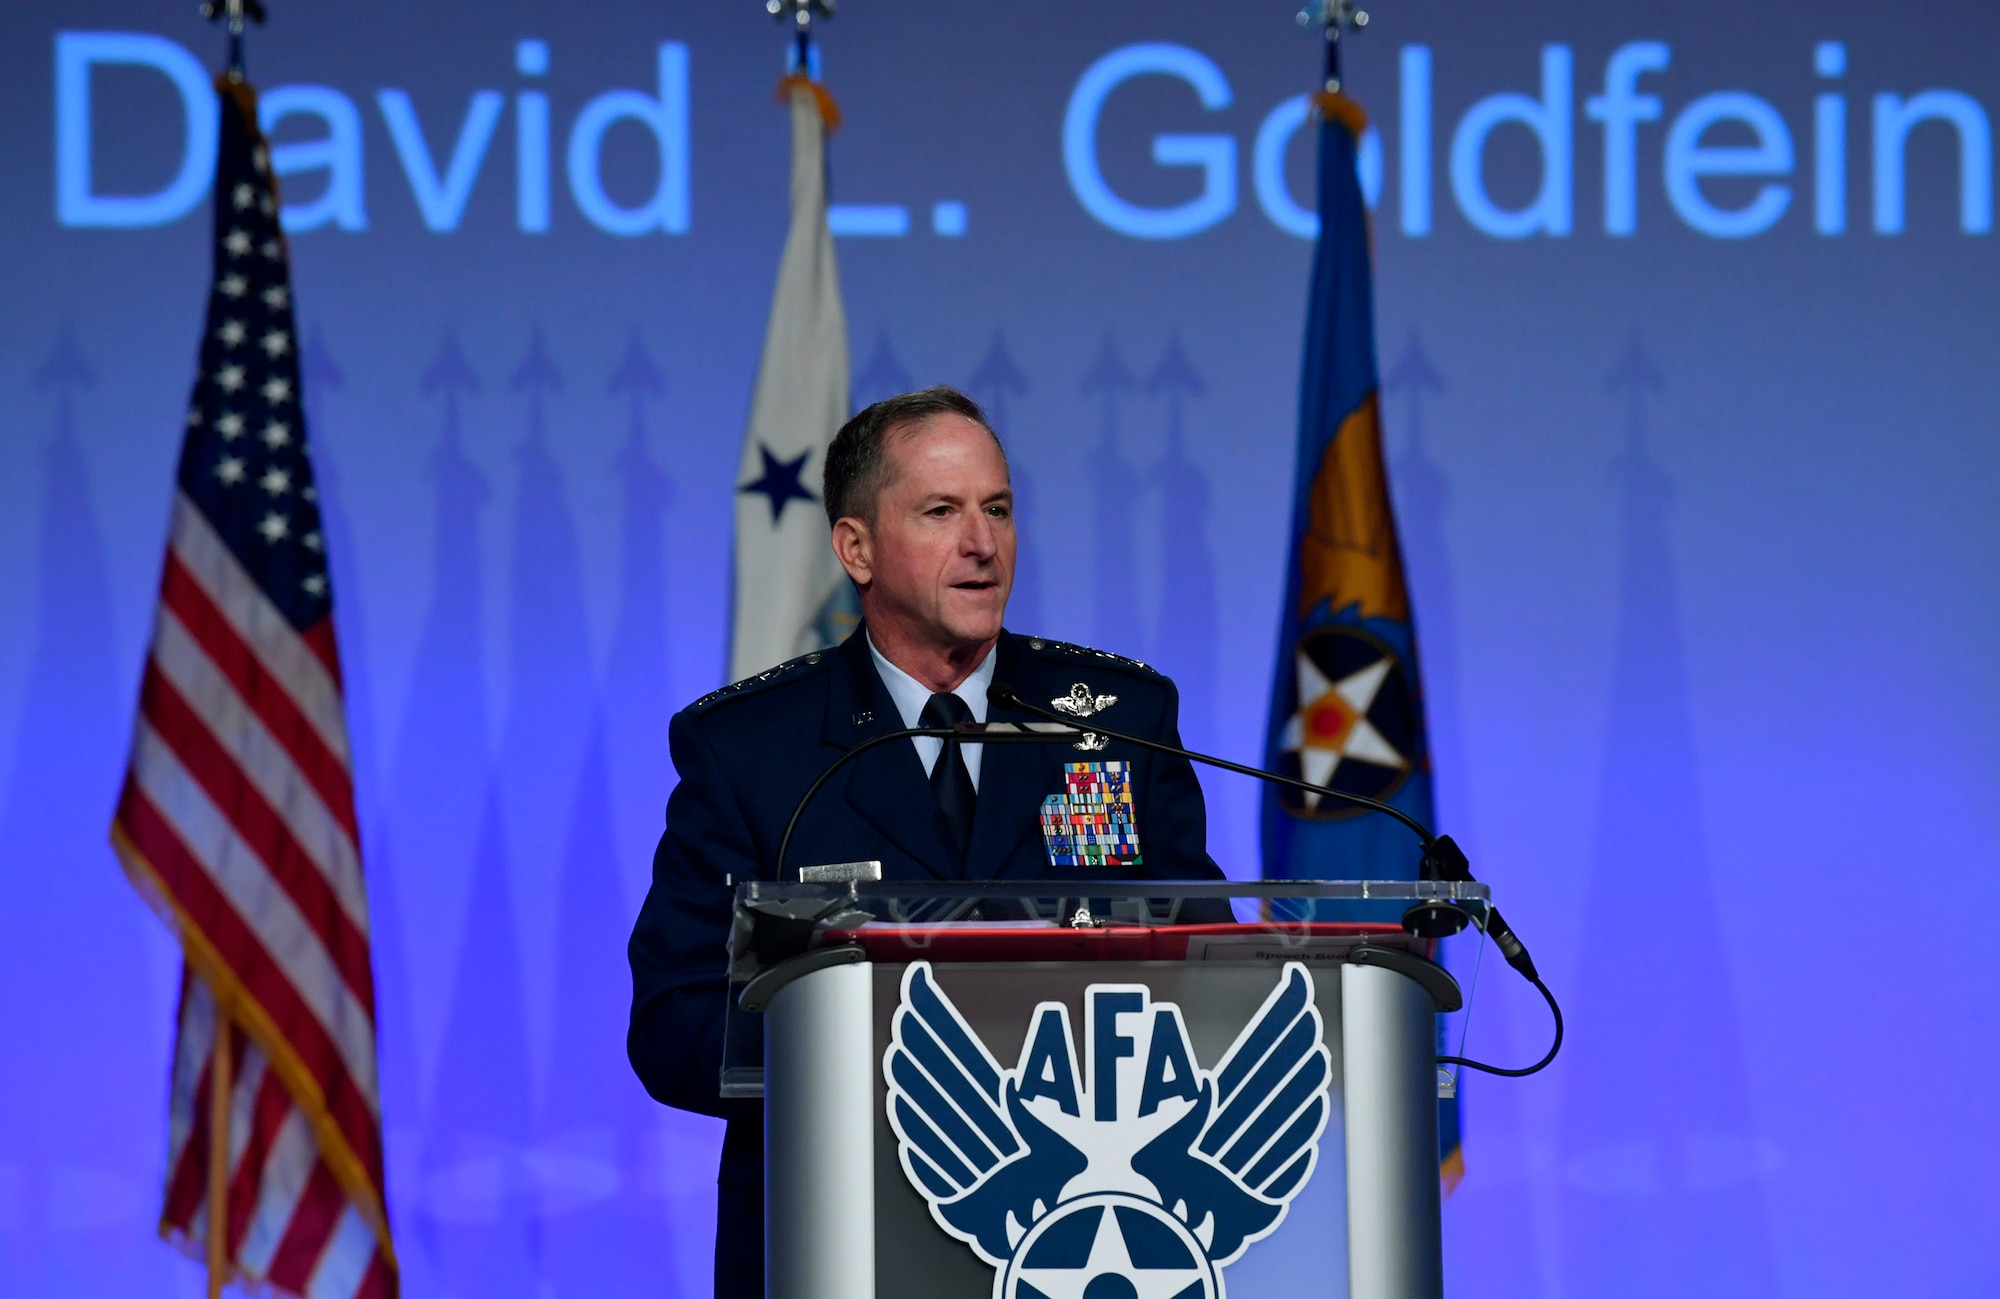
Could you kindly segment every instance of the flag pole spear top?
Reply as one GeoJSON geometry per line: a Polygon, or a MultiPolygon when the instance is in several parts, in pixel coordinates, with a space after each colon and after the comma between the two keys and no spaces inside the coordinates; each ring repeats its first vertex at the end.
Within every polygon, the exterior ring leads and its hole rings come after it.
{"type": "Polygon", "coordinates": [[[765,10],[781,22],[789,20],[794,26],[797,75],[811,78],[810,55],[812,46],[811,33],[814,18],[830,19],[834,14],[838,0],[765,0],[765,10]]]}
{"type": "Polygon", "coordinates": [[[200,7],[200,14],[210,22],[225,22],[230,38],[229,55],[226,75],[233,81],[240,82],[244,80],[244,47],[243,36],[246,20],[261,25],[266,21],[266,11],[260,0],[204,0],[200,7]]]}
{"type": "Polygon", "coordinates": [[[1324,91],[1337,94],[1341,91],[1340,66],[1340,44],[1343,32],[1350,31],[1358,34],[1365,29],[1371,17],[1355,0],[1310,0],[1296,15],[1296,21],[1301,27],[1320,26],[1324,34],[1325,54],[1324,91]]]}

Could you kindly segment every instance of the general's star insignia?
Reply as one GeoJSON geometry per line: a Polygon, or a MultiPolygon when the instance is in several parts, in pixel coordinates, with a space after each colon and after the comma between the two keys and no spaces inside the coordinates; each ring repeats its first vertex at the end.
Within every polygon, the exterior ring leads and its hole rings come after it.
{"type": "MultiPolygon", "coordinates": [[[[1397,770],[1407,769],[1408,762],[1368,720],[1368,714],[1393,666],[1393,660],[1383,657],[1337,680],[1330,680],[1303,650],[1296,654],[1298,710],[1287,723],[1282,739],[1283,752],[1297,755],[1302,780],[1318,785],[1327,785],[1344,762],[1352,760],[1397,770]]],[[[1317,808],[1320,795],[1304,791],[1301,795],[1308,810],[1317,808]]]]}

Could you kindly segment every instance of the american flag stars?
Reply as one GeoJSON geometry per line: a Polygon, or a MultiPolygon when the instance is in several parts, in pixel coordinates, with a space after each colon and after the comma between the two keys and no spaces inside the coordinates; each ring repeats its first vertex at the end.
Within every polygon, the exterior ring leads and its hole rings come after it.
{"type": "Polygon", "coordinates": [[[327,564],[299,400],[297,341],[283,240],[266,162],[243,166],[220,187],[215,235],[216,268],[200,375],[190,408],[182,477],[183,488],[244,565],[252,571],[298,629],[324,616],[328,606],[327,564]]]}

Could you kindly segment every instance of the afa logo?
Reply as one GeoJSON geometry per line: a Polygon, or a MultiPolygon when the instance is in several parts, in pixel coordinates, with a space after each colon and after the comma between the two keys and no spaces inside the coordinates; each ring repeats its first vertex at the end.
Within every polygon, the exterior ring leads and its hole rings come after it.
{"type": "Polygon", "coordinates": [[[1151,999],[1142,985],[1096,984],[1086,989],[1082,1068],[1066,1005],[1048,1001],[1036,1007],[1017,1067],[1003,1070],[938,985],[926,961],[907,970],[884,1061],[889,1121],[898,1138],[902,1167],[941,1227],[995,1268],[994,1299],[1224,1299],[1222,1269],[1279,1226],[1290,1202],[1311,1176],[1330,1109],[1331,1060],[1307,969],[1294,962],[1212,1071],[1198,1069],[1179,1006],[1151,999]]]}

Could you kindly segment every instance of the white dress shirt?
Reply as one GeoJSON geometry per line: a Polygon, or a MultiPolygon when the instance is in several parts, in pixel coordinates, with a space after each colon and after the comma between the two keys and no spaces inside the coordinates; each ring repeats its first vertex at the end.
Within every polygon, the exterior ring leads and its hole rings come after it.
{"type": "MultiPolygon", "coordinates": [[[[917,728],[921,723],[921,715],[933,692],[882,655],[870,637],[868,646],[876,668],[896,705],[905,728],[917,728]]],[[[975,722],[984,723],[988,712],[987,693],[996,668],[995,653],[990,650],[979,666],[952,692],[966,704],[975,722]]],[[[943,740],[913,736],[912,741],[928,777],[942,752],[943,740]]],[[[977,792],[981,771],[982,744],[964,744],[961,749],[973,787],[977,792]]]]}

